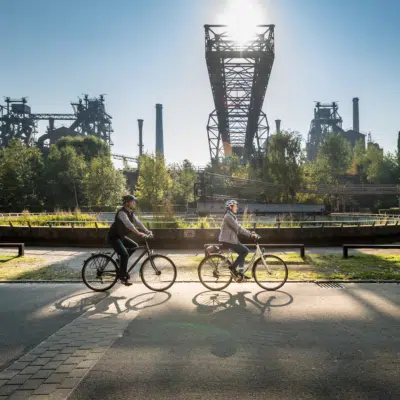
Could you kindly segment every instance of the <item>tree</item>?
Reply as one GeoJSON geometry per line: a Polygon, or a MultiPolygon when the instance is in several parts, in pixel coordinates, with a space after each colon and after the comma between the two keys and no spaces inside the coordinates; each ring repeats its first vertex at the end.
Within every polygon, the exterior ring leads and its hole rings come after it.
{"type": "Polygon", "coordinates": [[[53,145],[46,161],[46,165],[45,178],[48,183],[47,194],[48,204],[54,207],[69,208],[77,207],[86,203],[84,192],[83,181],[87,168],[87,164],[83,155],[78,155],[74,147],[68,146],[62,147],[60,150],[57,145],[53,145]]]}
{"type": "Polygon", "coordinates": [[[175,164],[170,166],[170,175],[172,179],[171,195],[174,203],[185,204],[194,200],[194,185],[197,179],[197,173],[193,165],[188,160],[184,160],[182,164],[175,164]]]}
{"type": "Polygon", "coordinates": [[[321,144],[315,161],[312,167],[312,173],[314,182],[319,183],[335,184],[339,183],[340,179],[344,176],[351,166],[352,156],[352,151],[350,143],[345,138],[339,134],[330,134],[325,138],[321,144]]]}
{"type": "Polygon", "coordinates": [[[120,203],[123,196],[126,192],[126,180],[122,173],[115,169],[110,158],[104,157],[99,157],[93,159],[89,164],[83,182],[85,196],[88,202],[89,206],[113,206],[120,203]]]}
{"type": "Polygon", "coordinates": [[[110,157],[110,149],[108,144],[99,138],[92,136],[86,136],[84,137],[64,137],[57,141],[56,145],[59,150],[68,147],[72,147],[76,152],[80,156],[84,156],[86,162],[90,162],[93,158],[100,157],[110,157]]]}
{"type": "Polygon", "coordinates": [[[138,181],[135,193],[141,205],[149,207],[159,205],[165,203],[171,191],[172,184],[172,180],[167,170],[164,157],[161,155],[157,154],[157,156],[145,154],[141,156],[139,160],[140,166],[138,181]]]}
{"type": "Polygon", "coordinates": [[[289,196],[294,197],[296,190],[301,183],[302,173],[301,167],[302,161],[301,135],[297,132],[287,131],[283,131],[276,134],[269,140],[265,162],[264,173],[264,180],[284,185],[283,198],[284,202],[288,200],[289,196]]]}
{"type": "Polygon", "coordinates": [[[42,205],[42,191],[44,186],[43,177],[43,160],[42,155],[38,149],[33,147],[27,147],[24,143],[17,139],[10,141],[8,148],[2,148],[0,154],[0,203],[6,207],[13,210],[17,209],[21,210],[26,207],[36,207],[42,205]]]}

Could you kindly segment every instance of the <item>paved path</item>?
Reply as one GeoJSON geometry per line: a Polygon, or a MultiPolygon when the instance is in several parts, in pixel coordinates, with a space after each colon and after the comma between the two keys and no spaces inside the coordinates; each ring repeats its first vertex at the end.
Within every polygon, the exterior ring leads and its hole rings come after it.
{"type": "Polygon", "coordinates": [[[90,291],[81,284],[66,284],[62,285],[48,284],[1,284],[0,289],[0,305],[1,309],[0,316],[0,370],[6,367],[15,360],[22,356],[40,342],[84,312],[95,303],[105,298],[109,294],[98,294],[90,291]]]}
{"type": "Polygon", "coordinates": [[[142,285],[120,287],[108,297],[89,307],[85,313],[61,329],[0,375],[0,398],[65,399],[96,399],[100,398],[129,399],[393,399],[400,398],[400,338],[400,286],[395,284],[346,284],[339,288],[324,288],[314,284],[300,284],[288,283],[279,292],[264,292],[254,284],[232,284],[225,292],[209,292],[198,283],[184,284],[177,283],[166,293],[151,293],[142,285]]]}

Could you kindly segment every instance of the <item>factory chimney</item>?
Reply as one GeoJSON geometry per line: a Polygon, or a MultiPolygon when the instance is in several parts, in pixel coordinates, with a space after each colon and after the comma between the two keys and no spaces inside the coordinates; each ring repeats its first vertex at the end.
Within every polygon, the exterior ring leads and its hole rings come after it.
{"type": "Polygon", "coordinates": [[[143,119],[138,119],[139,135],[139,155],[140,157],[143,153],[143,119]]]}
{"type": "Polygon", "coordinates": [[[359,98],[353,98],[353,130],[357,132],[360,132],[359,119],[359,98]]]}
{"type": "Polygon", "coordinates": [[[156,154],[159,154],[164,155],[163,132],[163,128],[162,107],[163,109],[162,104],[156,104],[156,154]]]}
{"type": "Polygon", "coordinates": [[[280,133],[281,120],[277,119],[276,121],[275,119],[276,127],[276,133],[280,133]]]}

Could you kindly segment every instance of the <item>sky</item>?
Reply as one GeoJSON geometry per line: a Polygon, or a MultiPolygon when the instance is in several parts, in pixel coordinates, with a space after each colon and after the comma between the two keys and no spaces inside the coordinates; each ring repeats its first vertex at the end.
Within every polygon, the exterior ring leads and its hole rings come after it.
{"type": "MultiPolygon", "coordinates": [[[[188,159],[198,166],[205,166],[210,159],[206,127],[209,114],[214,108],[205,59],[204,38],[204,24],[226,23],[234,0],[0,0],[0,36],[1,40],[0,85],[0,104],[4,96],[17,97],[27,96],[33,113],[72,113],[70,103],[86,92],[91,96],[106,94],[107,111],[113,118],[113,152],[130,156],[138,156],[138,118],[144,119],[144,151],[155,152],[155,103],[163,103],[164,147],[167,162],[177,162],[188,159]]],[[[275,24],[275,58],[263,108],[274,133],[274,119],[282,119],[282,129],[297,130],[306,140],[316,101],[327,102],[338,101],[344,129],[352,128],[352,97],[360,97],[360,129],[389,152],[397,147],[397,133],[400,129],[400,2],[396,0],[245,0],[254,3],[258,23],[275,24]]]]}

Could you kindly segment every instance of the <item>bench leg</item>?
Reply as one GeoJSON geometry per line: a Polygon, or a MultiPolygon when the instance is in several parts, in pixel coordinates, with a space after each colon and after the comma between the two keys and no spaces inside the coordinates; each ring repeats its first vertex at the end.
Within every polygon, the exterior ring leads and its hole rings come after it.
{"type": "Polygon", "coordinates": [[[19,257],[24,256],[24,245],[20,245],[22,246],[19,246],[19,257]]]}
{"type": "Polygon", "coordinates": [[[302,259],[303,258],[304,260],[305,256],[305,247],[301,247],[300,250],[300,254],[302,259]]]}
{"type": "Polygon", "coordinates": [[[343,247],[343,258],[348,258],[348,249],[347,247],[343,247]]]}

